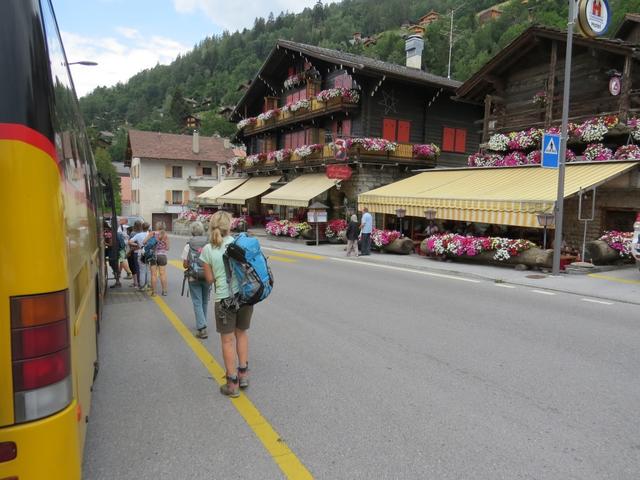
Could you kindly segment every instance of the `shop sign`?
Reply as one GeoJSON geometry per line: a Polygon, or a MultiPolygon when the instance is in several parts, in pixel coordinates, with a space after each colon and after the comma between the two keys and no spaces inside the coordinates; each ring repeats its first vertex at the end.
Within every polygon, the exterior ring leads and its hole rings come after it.
{"type": "Polygon", "coordinates": [[[353,172],[351,168],[347,165],[332,165],[334,164],[326,166],[326,174],[327,178],[331,179],[340,180],[347,180],[351,178],[353,172]]]}
{"type": "Polygon", "coordinates": [[[583,35],[589,37],[598,37],[604,35],[607,31],[611,21],[611,12],[608,0],[579,0],[578,11],[578,27],[583,35]]]}
{"type": "Polygon", "coordinates": [[[327,212],[325,211],[309,210],[307,213],[307,222],[310,223],[320,223],[327,222],[327,212]]]}
{"type": "Polygon", "coordinates": [[[620,94],[621,92],[621,81],[620,77],[616,76],[614,76],[610,79],[609,86],[609,90],[611,95],[616,96],[620,94]]]}

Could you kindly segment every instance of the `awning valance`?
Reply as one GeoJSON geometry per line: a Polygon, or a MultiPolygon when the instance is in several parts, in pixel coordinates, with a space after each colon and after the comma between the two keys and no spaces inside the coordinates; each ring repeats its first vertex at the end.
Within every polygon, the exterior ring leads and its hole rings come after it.
{"type": "Polygon", "coordinates": [[[311,199],[319,195],[335,185],[335,180],[327,178],[325,174],[316,173],[318,174],[311,174],[301,175],[285,185],[270,193],[262,197],[261,203],[265,204],[291,206],[298,207],[307,207],[311,199]]]}
{"type": "MultiPolygon", "coordinates": [[[[367,207],[373,213],[396,214],[396,209],[405,208],[406,215],[423,217],[426,209],[437,210],[436,218],[441,219],[510,225],[539,228],[536,214],[540,212],[552,212],[557,194],[557,169],[542,169],[539,165],[526,167],[474,168],[429,171],[362,194],[358,196],[359,207],[367,207]]],[[[575,195],[582,189],[588,189],[599,185],[637,166],[638,162],[569,163],[566,167],[564,198],[575,195]]]]}
{"type": "Polygon", "coordinates": [[[199,201],[204,202],[218,203],[217,200],[220,197],[230,192],[246,182],[249,178],[242,178],[238,179],[226,179],[222,181],[213,187],[206,191],[196,197],[199,201]]]}
{"type": "Polygon", "coordinates": [[[278,176],[268,176],[266,177],[252,177],[236,189],[224,195],[218,197],[218,202],[221,203],[240,204],[241,205],[245,204],[247,200],[262,194],[271,188],[271,183],[277,182],[282,177],[278,176]]]}

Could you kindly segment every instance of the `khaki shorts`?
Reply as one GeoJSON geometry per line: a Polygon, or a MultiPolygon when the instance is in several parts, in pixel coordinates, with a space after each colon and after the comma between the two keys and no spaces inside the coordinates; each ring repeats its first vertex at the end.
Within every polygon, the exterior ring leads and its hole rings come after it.
{"type": "Polygon", "coordinates": [[[126,250],[124,249],[120,249],[119,251],[118,258],[118,262],[121,263],[126,261],[126,250]]]}
{"type": "Polygon", "coordinates": [[[250,326],[250,322],[253,310],[253,305],[244,305],[236,312],[230,312],[223,309],[219,301],[216,301],[214,310],[216,323],[216,331],[221,334],[228,334],[233,333],[235,329],[244,330],[248,330],[250,326]]]}
{"type": "Polygon", "coordinates": [[[152,266],[166,266],[167,264],[167,256],[163,254],[157,254],[153,260],[153,258],[149,260],[148,264],[152,266]]]}

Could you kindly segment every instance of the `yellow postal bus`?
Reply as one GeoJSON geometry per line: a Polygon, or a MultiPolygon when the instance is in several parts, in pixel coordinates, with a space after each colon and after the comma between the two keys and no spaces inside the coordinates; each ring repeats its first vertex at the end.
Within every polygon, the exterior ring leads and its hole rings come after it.
{"type": "Polygon", "coordinates": [[[80,478],[83,447],[91,399],[91,388],[97,367],[97,332],[104,279],[104,263],[101,241],[99,201],[101,194],[91,153],[52,6],[50,0],[1,0],[0,5],[0,207],[3,211],[0,227],[0,480],[71,480],[80,478]]]}

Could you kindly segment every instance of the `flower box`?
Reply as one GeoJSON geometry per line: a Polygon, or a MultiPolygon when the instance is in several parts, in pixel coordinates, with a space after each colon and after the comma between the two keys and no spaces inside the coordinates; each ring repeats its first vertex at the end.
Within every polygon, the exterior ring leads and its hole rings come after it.
{"type": "Polygon", "coordinates": [[[410,254],[413,251],[414,247],[413,241],[410,239],[405,237],[395,239],[388,244],[381,247],[384,252],[388,253],[392,253],[406,255],[410,254]]]}

